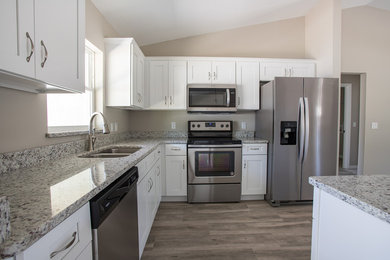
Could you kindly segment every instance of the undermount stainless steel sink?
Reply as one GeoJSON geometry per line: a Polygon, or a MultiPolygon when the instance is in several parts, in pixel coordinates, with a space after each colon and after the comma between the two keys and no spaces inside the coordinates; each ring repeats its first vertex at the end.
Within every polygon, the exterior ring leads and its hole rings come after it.
{"type": "Polygon", "coordinates": [[[112,147],[108,148],[98,151],[93,151],[89,153],[77,156],[83,158],[114,158],[125,157],[130,155],[136,152],[141,149],[141,147],[133,146],[127,146],[129,147],[123,146],[120,146],[116,147],[112,147]]]}

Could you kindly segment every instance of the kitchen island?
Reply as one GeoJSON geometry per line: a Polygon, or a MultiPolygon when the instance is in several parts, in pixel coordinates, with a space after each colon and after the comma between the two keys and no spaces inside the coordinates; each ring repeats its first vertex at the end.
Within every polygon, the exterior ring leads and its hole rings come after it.
{"type": "Polygon", "coordinates": [[[310,177],[309,181],[314,187],[313,214],[312,245],[312,260],[321,259],[390,259],[390,176],[378,175],[374,176],[332,176],[310,177]]]}

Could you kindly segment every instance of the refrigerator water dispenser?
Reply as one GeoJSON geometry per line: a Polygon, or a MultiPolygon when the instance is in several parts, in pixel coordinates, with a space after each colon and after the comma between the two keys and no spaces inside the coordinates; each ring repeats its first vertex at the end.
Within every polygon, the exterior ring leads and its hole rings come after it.
{"type": "Polygon", "coordinates": [[[296,145],[296,138],[297,126],[297,122],[295,121],[281,121],[281,130],[280,145],[296,145]]]}

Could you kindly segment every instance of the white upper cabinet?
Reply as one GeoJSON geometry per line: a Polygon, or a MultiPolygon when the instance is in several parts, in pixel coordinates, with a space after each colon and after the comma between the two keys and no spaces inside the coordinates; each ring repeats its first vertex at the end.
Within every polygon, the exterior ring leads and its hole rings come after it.
{"type": "Polygon", "coordinates": [[[6,71],[33,78],[35,77],[35,68],[34,41],[35,37],[34,30],[34,15],[33,8],[34,2],[30,0],[21,0],[17,1],[13,0],[2,0],[0,3],[0,34],[1,40],[0,57],[0,69],[6,71]]]}
{"type": "Polygon", "coordinates": [[[272,80],[276,77],[315,77],[315,61],[303,61],[305,60],[293,62],[284,60],[276,60],[274,61],[260,61],[260,80],[265,81],[272,80]]]}
{"type": "Polygon", "coordinates": [[[215,84],[234,84],[236,83],[235,70],[235,61],[213,61],[212,64],[212,83],[215,84]]]}
{"type": "Polygon", "coordinates": [[[237,101],[238,109],[255,110],[259,110],[259,83],[260,82],[259,75],[259,62],[253,61],[247,62],[243,61],[239,61],[237,64],[237,101]]]}
{"type": "Polygon", "coordinates": [[[188,83],[191,84],[236,84],[235,71],[235,61],[191,61],[191,59],[188,63],[188,83]]]}
{"type": "Polygon", "coordinates": [[[186,109],[186,96],[187,74],[187,61],[168,61],[152,60],[148,62],[149,100],[149,109],[172,110],[186,109]]]}
{"type": "Polygon", "coordinates": [[[84,79],[85,21],[85,0],[37,0],[33,1],[25,0],[5,0],[0,2],[0,38],[2,45],[0,52],[0,84],[5,87],[13,88],[37,93],[54,90],[45,84],[48,84],[57,88],[74,92],[84,92],[84,79]]]}
{"type": "Polygon", "coordinates": [[[139,109],[144,107],[144,55],[136,43],[133,38],[105,38],[106,62],[106,77],[107,97],[106,102],[107,106],[118,107],[129,109],[139,109]]]}
{"type": "Polygon", "coordinates": [[[73,0],[37,0],[35,3],[35,35],[36,43],[35,47],[36,51],[36,78],[50,84],[62,86],[72,86],[72,89],[80,92],[84,92],[84,77],[80,75],[80,70],[84,71],[84,55],[85,41],[84,34],[80,38],[78,33],[79,27],[79,12],[84,12],[84,7],[80,6],[83,1],[73,0]]]}
{"type": "Polygon", "coordinates": [[[169,61],[148,61],[149,67],[149,109],[168,109],[169,83],[168,73],[169,65],[169,61]]]}
{"type": "Polygon", "coordinates": [[[172,109],[186,109],[186,98],[187,76],[187,61],[170,61],[169,64],[169,107],[172,109]]]}

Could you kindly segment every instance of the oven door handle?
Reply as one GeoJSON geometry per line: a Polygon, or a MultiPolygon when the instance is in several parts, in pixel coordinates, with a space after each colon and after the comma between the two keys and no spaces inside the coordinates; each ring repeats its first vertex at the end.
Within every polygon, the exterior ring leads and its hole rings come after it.
{"type": "Polygon", "coordinates": [[[242,148],[242,144],[230,144],[232,145],[228,144],[230,145],[187,145],[188,148],[242,148]]]}

